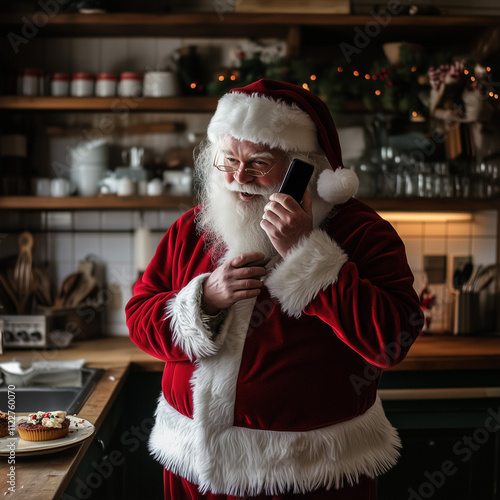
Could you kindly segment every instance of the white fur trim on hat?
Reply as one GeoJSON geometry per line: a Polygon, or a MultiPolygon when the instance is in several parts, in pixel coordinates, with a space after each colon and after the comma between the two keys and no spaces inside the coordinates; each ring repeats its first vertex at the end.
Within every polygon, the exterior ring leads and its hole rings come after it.
{"type": "Polygon", "coordinates": [[[316,126],[309,114],[302,110],[295,104],[288,104],[256,93],[249,95],[242,93],[231,93],[223,96],[219,101],[217,109],[208,127],[208,138],[215,143],[220,135],[230,135],[239,140],[244,140],[259,144],[265,144],[272,148],[279,148],[286,151],[317,152],[321,151],[318,141],[316,126]]]}
{"type": "Polygon", "coordinates": [[[355,172],[349,169],[343,168],[337,168],[335,171],[327,169],[320,173],[317,185],[318,194],[326,201],[335,204],[340,204],[344,203],[355,194],[358,188],[359,182],[358,178],[355,172]]]}

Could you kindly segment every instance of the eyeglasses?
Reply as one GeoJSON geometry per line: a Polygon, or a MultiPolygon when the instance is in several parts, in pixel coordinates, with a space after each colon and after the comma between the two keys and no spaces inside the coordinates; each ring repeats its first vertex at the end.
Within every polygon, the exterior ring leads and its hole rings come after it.
{"type": "MultiPolygon", "coordinates": [[[[241,161],[229,155],[227,155],[220,151],[217,151],[214,159],[213,166],[223,172],[236,172],[240,167],[241,161]]],[[[259,159],[258,157],[251,160],[252,167],[247,167],[243,170],[250,175],[257,177],[262,177],[268,174],[276,165],[276,163],[271,164],[265,160],[259,159]]]]}

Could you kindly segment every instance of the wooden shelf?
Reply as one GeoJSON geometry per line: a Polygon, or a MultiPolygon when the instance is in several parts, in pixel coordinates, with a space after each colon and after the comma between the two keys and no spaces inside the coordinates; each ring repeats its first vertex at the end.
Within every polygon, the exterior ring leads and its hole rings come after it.
{"type": "MultiPolygon", "coordinates": [[[[198,13],[113,13],[106,14],[60,14],[48,17],[48,23],[40,27],[37,36],[126,36],[199,37],[261,37],[265,36],[282,37],[287,34],[290,26],[318,26],[334,28],[335,32],[348,28],[353,36],[352,27],[377,22],[376,17],[369,15],[301,14],[267,14],[198,12],[198,13]]],[[[389,23],[382,31],[390,31],[394,29],[419,30],[424,38],[431,31],[438,33],[444,28],[458,35],[466,30],[469,37],[471,29],[499,25],[500,16],[392,16],[389,23]]],[[[2,13],[1,28],[16,33],[25,22],[22,18],[32,20],[34,13],[2,13]]]]}
{"type": "MultiPolygon", "coordinates": [[[[183,208],[184,209],[195,206],[197,202],[194,196],[123,196],[104,195],[106,196],[85,197],[81,196],[63,197],[11,196],[0,197],[0,210],[40,210],[44,211],[53,210],[93,210],[97,209],[110,210],[162,210],[183,208]]],[[[376,210],[393,211],[391,210],[402,211],[443,212],[447,211],[460,212],[469,212],[500,209],[500,200],[473,200],[451,199],[411,199],[407,198],[391,199],[372,198],[361,200],[376,210]]]]}
{"type": "Polygon", "coordinates": [[[43,211],[52,210],[139,210],[187,209],[195,206],[196,202],[195,198],[191,196],[117,196],[105,195],[107,196],[83,197],[85,196],[63,197],[12,196],[0,197],[0,210],[7,210],[11,209],[20,210],[39,210],[43,211]]]}
{"type": "Polygon", "coordinates": [[[0,109],[6,110],[45,111],[84,111],[93,112],[98,111],[114,113],[127,112],[142,112],[146,111],[153,112],[214,112],[216,108],[218,99],[211,97],[165,97],[161,98],[147,97],[113,97],[109,98],[101,97],[37,97],[15,96],[0,96],[0,109]]]}
{"type": "MultiPolygon", "coordinates": [[[[119,114],[121,112],[162,112],[197,113],[211,113],[215,112],[219,98],[202,96],[196,97],[167,97],[163,98],[141,97],[113,97],[109,98],[93,97],[51,97],[47,96],[39,97],[35,96],[31,97],[14,95],[10,96],[0,96],[0,110],[27,111],[71,111],[94,112],[106,112],[119,114]]],[[[344,112],[355,113],[372,113],[376,112],[387,113],[393,113],[393,111],[385,110],[381,107],[370,109],[360,100],[350,100],[343,105],[344,112]]],[[[150,126],[154,128],[154,124],[150,126]]]]}

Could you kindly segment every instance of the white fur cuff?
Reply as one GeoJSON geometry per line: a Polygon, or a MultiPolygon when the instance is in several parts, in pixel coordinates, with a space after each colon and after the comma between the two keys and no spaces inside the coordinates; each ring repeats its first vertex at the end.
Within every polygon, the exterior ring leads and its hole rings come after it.
{"type": "Polygon", "coordinates": [[[171,318],[171,328],[173,332],[173,337],[174,343],[180,347],[191,360],[201,357],[205,357],[213,355],[217,352],[224,341],[227,331],[223,324],[221,329],[215,337],[213,332],[211,331],[208,318],[203,312],[201,308],[201,298],[203,290],[203,284],[210,273],[206,273],[196,277],[186,286],[172,299],[167,302],[166,307],[166,319],[171,318]]]}
{"type": "Polygon", "coordinates": [[[347,255],[327,233],[319,229],[315,229],[308,237],[301,240],[297,246],[292,249],[266,280],[266,284],[272,296],[278,299],[284,312],[292,316],[299,317],[307,304],[323,289],[336,282],[340,270],[348,259],[347,255]]]}

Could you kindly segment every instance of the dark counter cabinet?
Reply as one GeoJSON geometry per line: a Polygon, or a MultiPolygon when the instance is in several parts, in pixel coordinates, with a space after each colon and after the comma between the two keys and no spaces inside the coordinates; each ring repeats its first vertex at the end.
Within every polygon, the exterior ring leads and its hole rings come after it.
{"type": "Polygon", "coordinates": [[[379,500],[420,500],[424,499],[441,500],[500,500],[500,366],[498,370],[461,370],[417,372],[386,372],[383,376],[379,387],[386,413],[389,419],[399,431],[403,446],[400,460],[395,468],[378,479],[379,500]]]}

